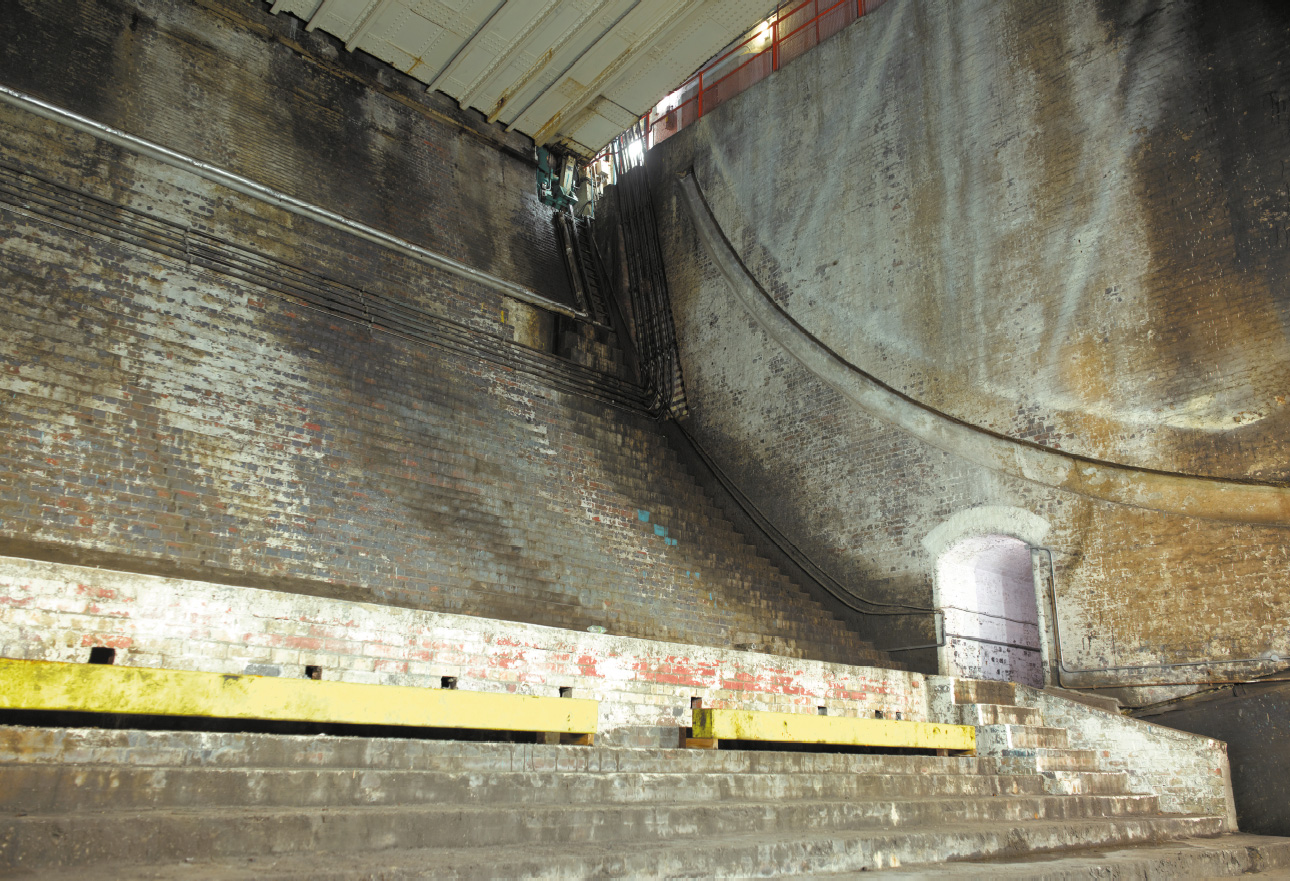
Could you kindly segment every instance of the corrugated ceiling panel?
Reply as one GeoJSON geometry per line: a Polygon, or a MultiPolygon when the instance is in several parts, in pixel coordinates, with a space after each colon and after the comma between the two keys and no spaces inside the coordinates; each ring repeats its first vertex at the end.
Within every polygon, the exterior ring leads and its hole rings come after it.
{"type": "Polygon", "coordinates": [[[400,16],[391,20],[378,21],[360,43],[359,47],[389,61],[399,68],[425,82],[432,78],[438,66],[433,58],[426,60],[428,52],[438,41],[445,50],[456,42],[450,36],[444,40],[445,30],[439,25],[426,19],[410,9],[403,9],[400,16]]]}
{"type": "Polygon", "coordinates": [[[356,27],[360,18],[374,5],[374,0],[325,0],[315,12],[310,21],[311,28],[319,28],[347,40],[356,27]]]}
{"type": "Polygon", "coordinates": [[[499,65],[477,85],[472,104],[491,116],[499,111],[498,104],[504,97],[509,104],[513,96],[523,99],[522,91],[527,91],[540,73],[540,66],[553,62],[559,52],[572,37],[574,31],[591,19],[595,11],[605,5],[603,0],[559,0],[525,37],[515,47],[508,58],[499,60],[499,65]]]}
{"type": "Polygon", "coordinates": [[[584,152],[594,153],[603,145],[633,124],[639,118],[636,114],[628,112],[609,99],[601,97],[594,102],[581,117],[574,128],[567,129],[562,132],[562,138],[572,142],[584,152]]]}
{"type": "Polygon", "coordinates": [[[554,0],[509,0],[505,7],[492,17],[471,43],[467,50],[461,53],[437,84],[438,88],[461,100],[471,99],[479,82],[508,57],[511,52],[538,23],[544,19],[548,11],[555,5],[554,0]]]}
{"type": "Polygon", "coordinates": [[[551,120],[563,113],[576,112],[578,102],[588,103],[596,97],[597,81],[637,53],[661,32],[685,7],[690,0],[670,0],[666,2],[645,0],[630,9],[600,41],[588,47],[568,71],[563,80],[557,84],[525,113],[516,127],[525,132],[539,137],[551,120]]]}
{"type": "Polygon", "coordinates": [[[631,68],[610,85],[606,93],[618,103],[631,107],[651,107],[679,85],[703,63],[746,32],[755,24],[773,11],[775,4],[766,0],[718,0],[705,4],[690,14],[663,40],[656,44],[648,57],[637,60],[631,68]]]}
{"type": "Polygon", "coordinates": [[[751,28],[775,6],[773,0],[321,0],[275,0],[273,11],[294,14],[404,71],[513,128],[544,141],[567,141],[580,152],[594,151],[637,118],[734,38],[751,28]]]}
{"type": "Polygon", "coordinates": [[[565,41],[554,48],[548,60],[543,61],[540,68],[521,89],[512,95],[505,112],[499,117],[510,128],[516,128],[527,133],[527,129],[516,121],[529,114],[529,108],[549,89],[553,88],[556,82],[596,40],[612,28],[619,19],[642,0],[611,0],[602,4],[598,4],[592,13],[583,17],[567,35],[565,41]]]}

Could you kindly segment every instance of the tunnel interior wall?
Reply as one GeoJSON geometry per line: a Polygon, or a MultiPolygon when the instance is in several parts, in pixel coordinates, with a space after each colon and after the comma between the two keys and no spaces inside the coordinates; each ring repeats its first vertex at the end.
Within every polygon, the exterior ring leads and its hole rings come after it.
{"type": "MultiPolygon", "coordinates": [[[[1285,391],[1290,374],[1290,185],[1282,158],[1290,153],[1290,16],[1279,3],[1253,3],[1228,11],[1198,1],[1038,5],[1021,2],[943,4],[906,0],[885,6],[654,148],[649,157],[693,417],[687,427],[791,538],[854,591],[885,601],[930,604],[937,562],[923,540],[968,510],[1021,510],[1045,521],[1055,580],[1040,556],[1040,604],[1056,603],[1063,685],[1106,688],[1135,705],[1191,689],[1190,681],[1274,673],[1278,663],[1241,661],[1288,650],[1287,525],[1228,522],[1103,501],[972,463],[948,445],[934,446],[863,410],[788,355],[746,311],[706,254],[676,183],[691,172],[730,246],[770,299],[819,342],[917,407],[1020,443],[1169,474],[1283,482],[1290,464],[1285,391]]],[[[873,631],[897,642],[917,637],[883,621],[873,631]]]]}

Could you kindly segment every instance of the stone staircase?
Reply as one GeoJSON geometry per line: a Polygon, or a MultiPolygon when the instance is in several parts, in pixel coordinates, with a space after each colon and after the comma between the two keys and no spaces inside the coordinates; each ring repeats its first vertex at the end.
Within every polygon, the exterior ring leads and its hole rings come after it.
{"type": "Polygon", "coordinates": [[[1046,726],[1039,709],[1012,704],[1016,688],[1010,683],[970,680],[954,680],[954,696],[958,723],[977,726],[977,755],[994,757],[1003,773],[1036,774],[1043,778],[1046,792],[1061,795],[1117,795],[1130,793],[1129,777],[1124,770],[1102,773],[1095,750],[1071,748],[1068,729],[1046,726]]]}
{"type": "MultiPolygon", "coordinates": [[[[228,733],[0,727],[0,875],[45,878],[272,879],[437,878],[734,877],[852,873],[957,861],[1071,858],[1072,849],[1121,849],[1185,839],[1207,866],[1290,865],[1290,842],[1276,839],[1193,841],[1225,832],[1225,817],[1162,813],[1158,795],[1131,792],[1125,773],[1098,772],[1090,752],[1064,747],[1061,729],[1045,728],[1034,710],[1001,704],[961,703],[960,713],[980,719],[988,756],[952,757],[817,752],[662,750],[228,733]]],[[[989,875],[1007,867],[994,862],[976,868],[989,875]]],[[[1189,877],[1175,855],[1171,877],[1189,877]]]]}

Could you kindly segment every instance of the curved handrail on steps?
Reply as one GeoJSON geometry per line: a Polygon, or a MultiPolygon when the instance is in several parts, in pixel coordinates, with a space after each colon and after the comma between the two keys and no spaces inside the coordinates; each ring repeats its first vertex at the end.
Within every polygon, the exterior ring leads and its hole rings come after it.
{"type": "Polygon", "coordinates": [[[998,434],[958,420],[900,392],[844,359],[800,325],[761,288],[734,250],[715,219],[691,169],[678,181],[682,199],[707,254],[728,282],[733,293],[762,329],[802,366],[872,416],[901,429],[932,446],[999,473],[1105,502],[1210,520],[1282,527],[1290,526],[1290,486],[1210,477],[1132,467],[1068,453],[998,434]]]}

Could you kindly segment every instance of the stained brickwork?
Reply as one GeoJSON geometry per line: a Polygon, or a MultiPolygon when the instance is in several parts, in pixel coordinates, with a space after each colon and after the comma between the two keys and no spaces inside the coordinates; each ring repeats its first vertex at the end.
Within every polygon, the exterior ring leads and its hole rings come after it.
{"type": "MultiPolygon", "coordinates": [[[[531,144],[456,108],[454,102],[362,54],[351,54],[320,31],[306,34],[297,18],[269,15],[266,3],[232,0],[206,4],[73,0],[44,3],[23,0],[0,9],[0,30],[16,36],[0,47],[0,78],[6,85],[394,234],[561,301],[571,301],[548,212],[536,197],[531,144]],[[304,63],[300,53],[308,53],[315,63],[304,63]]],[[[86,172],[93,173],[93,155],[86,156],[86,172]]]]}
{"type": "MultiPolygon", "coordinates": [[[[287,591],[645,637],[855,662],[886,661],[761,560],[708,503],[641,408],[604,335],[567,327],[544,353],[531,327],[553,319],[498,292],[6,104],[1,111],[0,212],[4,241],[0,280],[8,304],[0,318],[0,402],[4,414],[0,466],[0,541],[8,553],[173,574],[287,591]],[[393,314],[420,316],[394,326],[393,314]]],[[[0,64],[5,81],[210,160],[340,209],[512,281],[553,294],[568,287],[525,166],[502,131],[446,122],[405,96],[369,89],[359,108],[293,97],[292,86],[358,88],[355,71],[305,58],[255,30],[255,6],[71,5],[6,8],[26,37],[0,64]],[[349,141],[342,156],[325,156],[337,112],[384,120],[402,135],[364,153],[349,141]],[[65,77],[117,76],[119,96],[95,102],[61,81],[41,85],[39,57],[71,52],[65,77]],[[418,154],[424,149],[458,156],[457,172],[408,167],[409,183],[372,176],[388,150],[418,154]],[[314,137],[281,140],[264,101],[304,128],[320,115],[314,137]],[[117,58],[136,27],[157,70],[117,58]],[[205,139],[156,106],[170,100],[201,116],[205,139]],[[329,175],[342,176],[369,201],[329,202],[329,175]],[[257,71],[272,62],[277,78],[252,88],[233,68],[257,71]],[[93,65],[81,56],[103,33],[116,33],[93,65]],[[220,44],[185,57],[197,33],[220,44]],[[65,28],[82,35],[80,48],[58,48],[65,28]],[[419,224],[440,223],[469,246],[419,224]]]]}
{"type": "Polygon", "coordinates": [[[316,597],[0,557],[0,657],[84,663],[93,645],[116,648],[116,663],[130,666],[303,678],[305,665],[321,667],[323,679],[368,684],[439,688],[444,677],[455,677],[457,689],[555,696],[572,687],[574,697],[602,700],[598,743],[611,746],[676,747],[690,718],[691,699],[698,698],[708,707],[815,713],[822,705],[831,715],[929,720],[925,681],[922,674],[668,643],[316,597]]]}
{"type": "MultiPolygon", "coordinates": [[[[1290,206],[1284,175],[1264,159],[1290,150],[1284,118],[1288,21],[1275,4],[1256,4],[1220,21],[1204,3],[1089,7],[908,3],[890,4],[664,143],[649,154],[697,436],[780,526],[835,575],[880,598],[929,604],[935,567],[921,540],[950,517],[976,506],[1010,506],[1034,513],[1051,525],[1063,658],[1071,673],[1067,684],[1161,683],[1272,672],[1276,663],[1240,660],[1286,651],[1288,530],[1230,525],[1103,503],[986,470],[869,416],[796,363],[747,314],[702,250],[673,182],[690,167],[733,249],[770,295],[823,343],[892,388],[986,431],[1113,461],[1184,473],[1284,479],[1290,460],[1284,396],[1290,352],[1286,325],[1287,251],[1280,246],[1290,206]]],[[[1124,696],[1146,702],[1165,693],[1148,687],[1124,696]]]]}
{"type": "Polygon", "coordinates": [[[1125,464],[1217,476],[1285,478],[1290,344],[1286,337],[1290,195],[1279,158],[1290,152],[1285,51],[1290,25],[1277,3],[1254,3],[1227,17],[1208,3],[944,6],[914,1],[881,10],[789,65],[711,123],[663,150],[678,172],[691,162],[717,219],[755,276],[813,334],[896,389],[960,419],[1021,439],[1125,464]]]}

